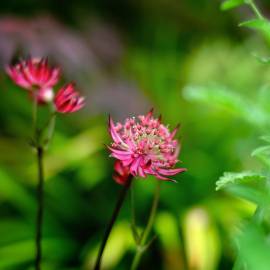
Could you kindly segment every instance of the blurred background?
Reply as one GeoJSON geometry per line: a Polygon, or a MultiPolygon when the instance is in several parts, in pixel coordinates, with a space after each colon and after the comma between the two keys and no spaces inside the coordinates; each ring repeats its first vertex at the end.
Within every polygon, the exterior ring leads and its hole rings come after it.
{"type": "MultiPolygon", "coordinates": [[[[104,146],[110,139],[107,133],[107,118],[110,113],[117,122],[126,117],[146,113],[151,107],[155,108],[156,115],[162,114],[163,120],[172,127],[181,122],[180,136],[182,143],[181,159],[188,172],[176,177],[177,184],[163,182],[160,203],[153,234],[158,236],[142,260],[140,269],[193,270],[231,269],[235,258],[235,249],[232,239],[240,221],[251,216],[254,210],[254,205],[215,191],[215,182],[224,171],[240,171],[244,169],[261,169],[259,164],[249,153],[261,143],[258,137],[268,129],[270,106],[270,67],[259,62],[255,55],[267,56],[269,44],[254,32],[237,26],[241,20],[254,16],[246,6],[225,13],[220,10],[221,0],[184,0],[136,1],[78,0],[74,1],[54,0],[8,0],[0,3],[0,81],[1,95],[0,120],[0,269],[33,269],[36,200],[35,195],[36,175],[35,154],[27,144],[30,135],[31,102],[25,92],[14,85],[4,72],[5,66],[19,56],[48,56],[51,63],[62,66],[65,81],[73,80],[87,98],[87,106],[76,114],[59,116],[53,141],[46,155],[45,165],[46,185],[44,237],[44,270],[65,270],[90,269],[120,188],[112,179],[113,162],[104,146]]],[[[127,200],[111,236],[103,261],[104,269],[129,269],[135,248],[130,229],[130,206],[127,200]]],[[[147,181],[137,179],[135,185],[136,213],[139,226],[143,228],[147,221],[156,180],[150,177],[147,181]]],[[[270,1],[257,1],[266,16],[270,13],[270,1]]],[[[46,108],[42,108],[40,113],[46,113],[46,108]]]]}

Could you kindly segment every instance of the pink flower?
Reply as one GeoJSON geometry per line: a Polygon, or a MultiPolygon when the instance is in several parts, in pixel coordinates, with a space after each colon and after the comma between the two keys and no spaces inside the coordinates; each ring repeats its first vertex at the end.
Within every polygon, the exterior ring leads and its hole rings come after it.
{"type": "MultiPolygon", "coordinates": [[[[161,180],[172,180],[166,177],[171,176],[186,171],[186,168],[174,168],[174,167],[178,161],[177,159],[180,149],[179,143],[174,137],[178,129],[178,126],[171,133],[168,128],[161,123],[161,118],[157,119],[153,118],[153,109],[147,115],[138,116],[138,119],[134,118],[127,118],[124,124],[118,123],[116,126],[111,118],[109,118],[109,131],[114,142],[108,147],[111,152],[111,156],[120,161],[123,167],[128,167],[130,175],[144,177],[149,174],[154,176],[161,180]]],[[[121,167],[117,165],[119,169],[121,167]]]]}
{"type": "Polygon", "coordinates": [[[115,173],[114,172],[113,179],[119,184],[124,185],[127,181],[130,175],[129,168],[128,166],[123,166],[122,162],[118,160],[116,160],[114,165],[114,169],[115,173]]]}
{"type": "Polygon", "coordinates": [[[53,68],[49,67],[47,59],[43,58],[40,59],[36,58],[30,58],[26,60],[23,60],[13,66],[7,67],[7,73],[16,84],[21,87],[28,90],[44,89],[51,88],[58,82],[60,74],[60,68],[53,68]]]}
{"type": "Polygon", "coordinates": [[[75,92],[75,87],[73,83],[69,83],[60,89],[56,95],[54,99],[54,101],[55,107],[57,112],[62,113],[71,113],[77,111],[83,107],[85,103],[85,98],[81,96],[80,95],[76,90],[75,92]]]}

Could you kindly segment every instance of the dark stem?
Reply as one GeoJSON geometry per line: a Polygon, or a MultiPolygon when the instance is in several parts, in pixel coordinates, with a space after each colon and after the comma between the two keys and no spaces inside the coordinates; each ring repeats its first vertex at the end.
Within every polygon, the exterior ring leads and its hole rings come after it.
{"type": "Polygon", "coordinates": [[[44,202],[44,183],[43,162],[43,150],[42,146],[38,146],[37,149],[37,155],[38,175],[37,196],[38,207],[37,211],[36,226],[36,236],[35,240],[36,248],[35,269],[36,270],[41,270],[42,249],[41,243],[42,235],[42,224],[43,220],[44,202]]]}
{"type": "Polygon", "coordinates": [[[123,187],[119,194],[119,196],[116,205],[109,223],[107,227],[104,235],[102,241],[99,251],[98,255],[94,268],[94,270],[100,270],[100,267],[103,253],[108,239],[114,224],[117,218],[124,201],[125,198],[130,186],[133,176],[130,175],[126,183],[123,187]]]}

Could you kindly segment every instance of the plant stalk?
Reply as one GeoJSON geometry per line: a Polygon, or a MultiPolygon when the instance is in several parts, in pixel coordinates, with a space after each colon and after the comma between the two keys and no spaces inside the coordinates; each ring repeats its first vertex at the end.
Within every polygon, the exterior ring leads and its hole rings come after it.
{"type": "Polygon", "coordinates": [[[251,8],[258,18],[259,19],[264,19],[264,17],[258,8],[253,0],[250,0],[248,3],[251,8]]]}
{"type": "Polygon", "coordinates": [[[154,219],[156,215],[158,205],[160,194],[160,186],[161,182],[157,180],[157,184],[151,209],[147,225],[142,235],[136,250],[136,254],[135,255],[132,263],[131,270],[135,270],[137,269],[140,262],[142,256],[145,250],[146,240],[147,242],[150,233],[152,229],[154,223],[154,219]]]}
{"type": "Polygon", "coordinates": [[[111,218],[109,223],[105,231],[99,251],[94,268],[94,270],[100,270],[102,257],[104,251],[106,246],[106,244],[112,230],[114,224],[122,207],[122,206],[128,190],[129,190],[133,178],[134,177],[130,175],[122,189],[119,194],[117,202],[111,218]]]}
{"type": "Polygon", "coordinates": [[[36,248],[35,269],[35,270],[39,270],[41,269],[42,249],[42,245],[41,241],[42,237],[42,225],[43,221],[44,203],[44,180],[43,159],[43,150],[42,146],[38,146],[37,149],[37,155],[38,175],[37,196],[38,207],[37,211],[36,226],[36,236],[35,240],[36,248]]]}

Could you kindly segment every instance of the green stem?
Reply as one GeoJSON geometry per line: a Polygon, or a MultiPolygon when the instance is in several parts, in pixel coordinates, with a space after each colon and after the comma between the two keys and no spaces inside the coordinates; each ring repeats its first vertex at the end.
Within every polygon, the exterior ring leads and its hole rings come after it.
{"type": "Polygon", "coordinates": [[[256,5],[253,0],[249,0],[249,1],[248,3],[251,8],[259,19],[264,19],[264,17],[256,5]]]}
{"type": "Polygon", "coordinates": [[[134,183],[133,183],[130,189],[130,200],[131,214],[131,218],[132,226],[136,227],[136,217],[135,210],[134,195],[134,183]]]}
{"type": "Polygon", "coordinates": [[[44,210],[44,174],[43,161],[44,151],[45,151],[44,147],[48,144],[52,136],[54,128],[55,117],[55,113],[53,111],[48,121],[48,136],[46,140],[46,144],[45,146],[42,140],[42,134],[47,129],[47,124],[43,129],[39,130],[37,125],[38,115],[38,103],[37,96],[34,96],[33,107],[33,137],[32,141],[34,142],[34,146],[36,150],[37,156],[38,181],[36,193],[37,197],[37,206],[36,227],[35,244],[36,248],[35,263],[35,270],[41,270],[42,252],[42,230],[44,210]]]}
{"type": "Polygon", "coordinates": [[[47,127],[48,130],[47,131],[47,136],[44,141],[44,147],[47,149],[52,138],[55,126],[56,113],[54,112],[52,112],[52,113],[47,124],[45,126],[43,130],[45,131],[47,127]]]}
{"type": "Polygon", "coordinates": [[[37,186],[36,194],[37,198],[37,209],[36,222],[35,245],[36,249],[35,262],[35,270],[40,270],[41,268],[42,250],[41,242],[42,236],[42,230],[43,210],[44,184],[43,161],[43,149],[41,145],[40,147],[40,133],[37,126],[37,116],[38,102],[36,94],[35,96],[34,94],[32,113],[33,136],[32,141],[33,139],[34,146],[36,150],[37,156],[38,183],[37,186]]]}
{"type": "Polygon", "coordinates": [[[161,182],[157,180],[157,184],[151,209],[150,215],[148,220],[147,225],[143,233],[139,242],[139,244],[136,250],[136,254],[135,255],[132,263],[131,270],[135,270],[137,269],[142,256],[145,250],[146,240],[147,242],[150,233],[152,229],[154,223],[154,219],[157,211],[158,203],[160,195],[160,186],[161,182]]]}
{"type": "Polygon", "coordinates": [[[137,247],[136,253],[134,258],[132,262],[131,269],[132,270],[138,269],[137,268],[138,266],[142,256],[143,251],[139,248],[137,247]]]}
{"type": "Polygon", "coordinates": [[[35,269],[37,270],[41,270],[42,248],[41,244],[42,234],[43,213],[44,209],[44,180],[43,159],[43,150],[42,146],[38,146],[37,149],[37,154],[38,174],[38,178],[37,195],[38,207],[37,211],[36,228],[36,239],[35,237],[36,248],[35,269]]]}
{"type": "Polygon", "coordinates": [[[33,134],[33,140],[34,140],[36,144],[37,142],[37,135],[38,131],[37,126],[37,109],[38,103],[37,98],[35,95],[34,97],[32,111],[32,118],[33,134]]]}
{"type": "Polygon", "coordinates": [[[133,176],[130,175],[126,183],[123,187],[119,195],[116,205],[109,223],[105,231],[99,251],[94,268],[94,270],[100,270],[101,262],[103,253],[106,246],[106,244],[112,229],[115,222],[121,209],[128,190],[129,190],[132,180],[133,176]]]}

